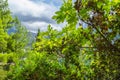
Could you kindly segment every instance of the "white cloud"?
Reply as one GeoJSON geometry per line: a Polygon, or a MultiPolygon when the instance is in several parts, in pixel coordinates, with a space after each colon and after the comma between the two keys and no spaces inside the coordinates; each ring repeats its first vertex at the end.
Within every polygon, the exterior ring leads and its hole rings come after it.
{"type": "Polygon", "coordinates": [[[29,29],[31,32],[36,33],[38,29],[42,29],[40,30],[45,31],[47,29],[48,23],[44,22],[31,22],[33,23],[29,22],[21,22],[26,25],[27,29],[29,29]]]}
{"type": "MultiPolygon", "coordinates": [[[[26,24],[26,28],[30,30],[31,32],[36,33],[37,33],[37,30],[40,29],[43,31],[44,31],[48,28],[47,27],[49,24],[50,23],[42,22],[32,22],[34,23],[28,22],[22,22],[25,26],[26,24]]],[[[65,23],[61,24],[58,25],[56,24],[50,24],[52,27],[54,28],[52,29],[60,30],[64,27],[65,23]]]]}
{"type": "MultiPolygon", "coordinates": [[[[33,1],[29,0],[19,0],[21,1],[15,0],[8,0],[9,6],[13,14],[13,15],[18,16],[21,21],[27,28],[29,30],[32,32],[36,32],[39,27],[41,30],[45,30],[47,28],[48,24],[51,24],[52,25],[54,29],[56,29],[60,30],[62,28],[60,27],[55,27],[59,25],[56,24],[55,24],[54,20],[53,22],[51,18],[55,12],[56,11],[59,9],[54,5],[50,3],[50,4],[45,3],[41,0],[38,2],[33,1]],[[28,21],[31,19],[33,19],[32,21],[28,21]],[[26,17],[26,22],[25,20],[26,17]],[[51,19],[51,23],[50,21],[51,19]]],[[[62,24],[60,25],[61,27],[62,25],[62,24]]]]}
{"type": "Polygon", "coordinates": [[[20,0],[18,3],[18,0],[8,0],[9,5],[11,10],[12,10],[13,14],[19,14],[17,13],[24,15],[30,15],[35,17],[48,16],[50,17],[51,16],[55,13],[52,12],[55,12],[57,8],[54,6],[41,2],[38,4],[29,0],[20,0]]]}

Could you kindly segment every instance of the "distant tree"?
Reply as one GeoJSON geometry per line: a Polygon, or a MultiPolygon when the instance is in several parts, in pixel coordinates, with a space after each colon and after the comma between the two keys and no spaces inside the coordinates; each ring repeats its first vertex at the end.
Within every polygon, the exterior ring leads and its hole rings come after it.
{"type": "Polygon", "coordinates": [[[27,46],[30,41],[30,39],[29,41],[30,35],[28,33],[27,28],[26,30],[25,26],[23,26],[17,18],[14,20],[14,24],[15,32],[14,32],[10,34],[10,38],[8,42],[7,49],[8,47],[8,51],[16,52],[17,53],[18,52],[19,54],[19,51],[24,50],[28,47],[29,46],[27,46]]]}

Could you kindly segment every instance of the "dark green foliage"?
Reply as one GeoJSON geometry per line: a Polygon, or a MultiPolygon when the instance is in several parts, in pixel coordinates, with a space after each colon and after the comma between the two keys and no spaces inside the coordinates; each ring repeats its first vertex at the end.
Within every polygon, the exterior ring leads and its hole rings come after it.
{"type": "MultiPolygon", "coordinates": [[[[91,57],[94,59],[94,65],[93,67],[94,71],[93,71],[95,76],[92,76],[93,79],[98,79],[102,80],[107,79],[113,80],[114,79],[118,79],[118,78],[120,74],[120,70],[119,72],[120,66],[119,68],[120,62],[119,64],[120,56],[120,45],[116,45],[120,43],[116,40],[119,40],[120,38],[120,31],[118,28],[120,23],[118,22],[119,18],[118,17],[119,13],[119,9],[116,7],[120,6],[120,1],[118,0],[87,0],[89,1],[81,0],[76,0],[76,2],[70,7],[74,6],[74,7],[76,10],[77,17],[80,22],[79,21],[79,25],[82,25],[82,23],[86,24],[88,28],[89,33],[90,35],[83,33],[81,35],[87,38],[85,39],[89,39],[85,41],[87,43],[89,40],[92,45],[94,47],[95,47],[94,51],[92,51],[92,54],[95,56],[91,57]]],[[[72,24],[73,23],[69,23],[65,17],[61,20],[59,17],[60,13],[59,12],[59,10],[53,18],[60,22],[64,22],[62,21],[65,20],[70,24],[72,24]]],[[[62,8],[64,8],[64,9],[60,9],[61,12],[66,12],[68,11],[67,7],[64,6],[66,5],[62,5],[62,8]]],[[[65,4],[67,3],[69,5],[70,1],[72,5],[72,0],[64,0],[66,1],[65,4]]],[[[88,55],[89,51],[91,53],[89,50],[87,53],[86,51],[86,55],[88,55]]],[[[76,20],[71,20],[74,22],[76,22],[76,20]]],[[[90,50],[91,49],[89,45],[88,44],[90,50]]],[[[85,29],[84,31],[86,32],[85,29]]]]}

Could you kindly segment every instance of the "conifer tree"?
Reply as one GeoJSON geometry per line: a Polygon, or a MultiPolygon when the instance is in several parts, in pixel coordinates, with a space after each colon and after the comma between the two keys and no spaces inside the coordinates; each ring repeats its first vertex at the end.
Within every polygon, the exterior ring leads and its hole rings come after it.
{"type": "Polygon", "coordinates": [[[8,7],[7,1],[1,0],[0,3],[0,52],[4,53],[5,52],[7,48],[7,43],[9,42],[7,42],[9,38],[9,36],[7,32],[7,31],[11,26],[12,28],[12,25],[13,19],[10,13],[10,11],[8,7]]]}

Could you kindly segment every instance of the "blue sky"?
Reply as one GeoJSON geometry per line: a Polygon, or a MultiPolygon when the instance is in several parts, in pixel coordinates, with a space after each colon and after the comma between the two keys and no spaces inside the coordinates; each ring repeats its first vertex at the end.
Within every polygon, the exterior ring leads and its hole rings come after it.
{"type": "Polygon", "coordinates": [[[64,27],[64,23],[62,24],[58,24],[60,25],[56,24],[56,22],[55,21],[51,19],[54,14],[57,10],[59,10],[60,7],[62,3],[62,0],[8,0],[9,6],[9,7],[11,11],[14,16],[18,16],[18,17],[22,23],[22,24],[26,26],[29,31],[36,33],[38,28],[39,28],[44,31],[45,30],[47,29],[47,25],[50,24],[51,24],[51,26],[55,29],[59,30],[62,29],[63,25],[64,27]]]}

